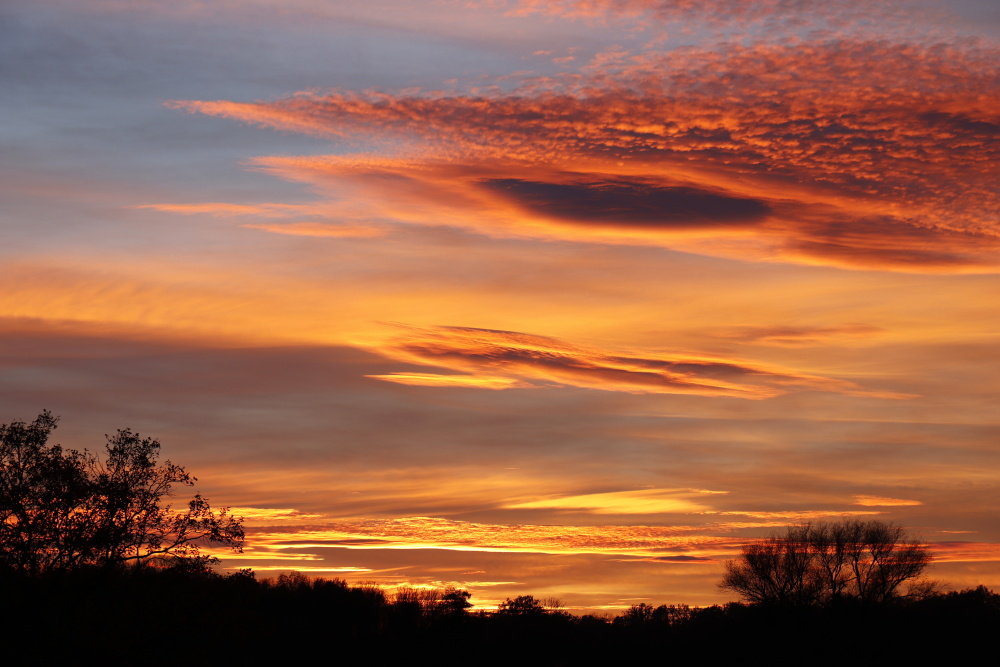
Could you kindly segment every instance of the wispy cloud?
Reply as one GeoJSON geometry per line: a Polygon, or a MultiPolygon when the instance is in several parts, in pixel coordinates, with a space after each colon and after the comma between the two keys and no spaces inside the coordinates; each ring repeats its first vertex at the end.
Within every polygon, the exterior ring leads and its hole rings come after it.
{"type": "Polygon", "coordinates": [[[816,345],[824,345],[838,340],[865,339],[876,335],[884,331],[878,327],[861,324],[845,324],[836,326],[813,327],[799,326],[746,326],[727,329],[711,334],[720,338],[765,345],[794,347],[816,345]]]}
{"type": "Polygon", "coordinates": [[[505,509],[556,509],[585,510],[599,514],[639,514],[688,513],[706,510],[708,506],[696,501],[699,493],[689,490],[657,489],[644,489],[640,490],[590,494],[570,496],[558,496],[508,504],[505,509]]]}
{"type": "MultiPolygon", "coordinates": [[[[319,560],[325,557],[317,550],[334,548],[354,550],[395,550],[442,549],[458,551],[544,553],[570,555],[600,554],[644,558],[671,559],[686,558],[711,561],[732,556],[744,541],[740,532],[777,529],[794,522],[870,515],[874,513],[830,511],[771,512],[722,512],[714,514],[746,516],[749,520],[725,520],[699,524],[651,525],[552,525],[487,523],[421,516],[380,519],[345,520],[297,526],[261,526],[248,529],[247,559],[319,560]]],[[[966,543],[948,543],[957,555],[966,543]]],[[[626,504],[639,497],[632,494],[619,497],[626,504]]],[[[590,502],[585,495],[572,502],[590,502]]]]}
{"type": "Polygon", "coordinates": [[[865,506],[875,506],[873,507],[885,506],[889,507],[896,506],[916,506],[924,504],[920,501],[868,495],[857,495],[855,498],[855,504],[865,506]]]}
{"type": "Polygon", "coordinates": [[[132,207],[133,208],[175,213],[186,215],[208,215],[214,217],[252,216],[267,218],[285,218],[295,215],[317,213],[316,207],[302,204],[272,203],[242,204],[219,202],[204,202],[184,204],[145,204],[132,207]]]}
{"type": "Polygon", "coordinates": [[[868,516],[880,514],[876,511],[866,511],[826,509],[822,510],[782,510],[778,511],[764,510],[743,510],[716,512],[706,512],[706,514],[715,514],[727,516],[742,516],[788,523],[820,520],[825,519],[837,519],[862,516],[868,516]]]}
{"type": "Polygon", "coordinates": [[[376,226],[368,226],[352,224],[331,224],[315,222],[296,222],[283,224],[247,224],[242,226],[246,227],[284,235],[313,237],[352,238],[364,238],[381,236],[386,233],[384,229],[376,226]]]}
{"type": "MultiPolygon", "coordinates": [[[[737,543],[733,538],[707,534],[704,527],[676,526],[577,526],[488,524],[427,517],[407,517],[395,519],[375,519],[325,524],[320,526],[274,530],[256,529],[249,534],[249,540],[260,553],[279,555],[288,551],[332,547],[355,549],[419,549],[434,548],[460,551],[523,552],[562,554],[606,554],[636,556],[699,555],[719,554],[720,549],[731,548],[737,543]]],[[[727,532],[724,527],[717,532],[727,532]]]]}
{"type": "Polygon", "coordinates": [[[592,19],[610,17],[638,18],[647,17],[663,21],[694,19],[719,24],[744,24],[748,22],[772,22],[776,20],[795,25],[813,27],[820,19],[838,24],[861,22],[861,17],[907,17],[906,6],[912,7],[914,3],[903,0],[892,2],[864,0],[501,0],[499,4],[510,8],[510,13],[523,15],[540,14],[592,19]]]}
{"type": "Polygon", "coordinates": [[[930,543],[935,562],[942,563],[975,562],[1000,562],[1000,544],[995,543],[977,542],[948,541],[930,543]]]}
{"type": "Polygon", "coordinates": [[[420,386],[453,387],[462,387],[492,389],[524,388],[534,386],[529,383],[512,378],[484,375],[449,375],[426,373],[391,373],[379,375],[370,375],[366,377],[407,385],[420,386]]]}
{"type": "Polygon", "coordinates": [[[906,398],[902,395],[867,390],[851,382],[736,360],[689,353],[612,351],[576,345],[546,337],[516,332],[458,327],[439,327],[432,329],[407,327],[404,334],[392,340],[381,352],[409,361],[444,367],[467,374],[455,380],[448,376],[377,375],[377,379],[412,384],[442,385],[452,383],[496,389],[551,384],[634,393],[684,394],[762,399],[780,395],[793,390],[810,390],[888,398],[906,398]]]}
{"type": "Polygon", "coordinates": [[[135,206],[131,208],[151,210],[188,215],[205,215],[218,218],[245,217],[268,219],[290,219],[294,221],[277,223],[246,223],[243,227],[287,235],[321,237],[371,237],[384,235],[385,231],[384,227],[374,224],[329,222],[330,219],[340,217],[337,208],[328,204],[292,204],[274,203],[242,204],[218,202],[205,202],[194,204],[148,204],[135,206]],[[301,217],[322,218],[323,221],[309,220],[297,221],[293,220],[301,217]]]}
{"type": "Polygon", "coordinates": [[[288,522],[299,522],[318,519],[323,515],[307,513],[294,509],[268,508],[244,507],[231,507],[230,514],[235,517],[240,517],[246,521],[247,525],[259,524],[264,525],[273,525],[288,522]]]}

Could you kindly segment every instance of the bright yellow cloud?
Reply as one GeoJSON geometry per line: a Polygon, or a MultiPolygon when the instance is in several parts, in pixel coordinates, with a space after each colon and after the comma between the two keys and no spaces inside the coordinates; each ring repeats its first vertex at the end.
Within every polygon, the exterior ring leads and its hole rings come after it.
{"type": "Polygon", "coordinates": [[[885,497],[869,495],[857,495],[855,498],[855,504],[865,506],[914,506],[923,505],[921,501],[885,497]]]}
{"type": "Polygon", "coordinates": [[[585,510],[598,514],[648,514],[671,513],[689,513],[705,511],[709,507],[693,500],[698,494],[683,490],[659,489],[640,490],[553,497],[521,502],[509,503],[503,507],[510,509],[562,509],[585,510]]]}

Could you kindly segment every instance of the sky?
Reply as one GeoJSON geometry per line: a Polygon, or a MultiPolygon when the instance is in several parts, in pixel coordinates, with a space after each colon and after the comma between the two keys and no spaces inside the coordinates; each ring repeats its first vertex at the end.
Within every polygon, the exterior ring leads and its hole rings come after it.
{"type": "Polygon", "coordinates": [[[568,610],[613,614],[640,602],[706,605],[735,599],[716,585],[741,544],[803,522],[851,519],[894,521],[931,545],[936,560],[926,574],[956,590],[981,583],[1000,591],[1000,277],[1000,6],[992,0],[293,0],[173,0],[13,0],[0,6],[0,422],[31,419],[45,408],[62,418],[54,440],[100,451],[104,435],[126,427],[161,440],[164,456],[198,476],[197,491],[246,519],[245,552],[223,555],[222,568],[253,568],[261,578],[289,570],[384,585],[468,588],[478,609],[520,594],[559,599],[568,610]]]}

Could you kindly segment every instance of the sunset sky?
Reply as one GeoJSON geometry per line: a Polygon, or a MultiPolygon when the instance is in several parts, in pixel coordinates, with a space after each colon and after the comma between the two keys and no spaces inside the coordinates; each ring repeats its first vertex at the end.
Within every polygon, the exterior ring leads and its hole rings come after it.
{"type": "Polygon", "coordinates": [[[259,578],[290,570],[386,585],[456,586],[470,590],[478,609],[519,594],[559,598],[572,611],[618,611],[638,602],[709,604],[735,599],[715,586],[742,542],[797,523],[855,517],[897,522],[931,544],[937,560],[927,574],[954,587],[1000,586],[1000,5],[992,0],[14,0],[0,5],[0,203],[0,422],[32,418],[45,408],[62,417],[55,441],[100,450],[106,434],[124,426],[162,441],[164,456],[198,476],[197,491],[246,518],[247,549],[222,567],[256,569],[259,578]]]}

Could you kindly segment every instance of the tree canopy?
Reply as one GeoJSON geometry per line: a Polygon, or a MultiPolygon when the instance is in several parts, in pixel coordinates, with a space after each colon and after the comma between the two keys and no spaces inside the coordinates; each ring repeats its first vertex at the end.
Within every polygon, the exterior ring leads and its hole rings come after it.
{"type": "Polygon", "coordinates": [[[160,442],[123,429],[108,437],[103,459],[85,449],[80,451],[47,442],[58,420],[45,410],[31,423],[19,421],[0,425],[0,565],[31,575],[72,571],[87,567],[116,567],[175,561],[201,569],[218,559],[201,553],[201,548],[212,542],[240,552],[244,538],[242,520],[229,515],[225,508],[216,513],[199,493],[193,496],[181,510],[164,503],[173,495],[174,485],[192,486],[196,480],[184,468],[169,461],[158,463],[160,442]]]}
{"type": "Polygon", "coordinates": [[[821,523],[789,527],[785,535],[770,537],[744,545],[738,558],[725,564],[726,572],[719,587],[739,593],[747,602],[792,605],[820,605],[843,599],[854,599],[865,602],[883,602],[900,595],[901,585],[916,581],[931,560],[927,546],[908,538],[902,527],[886,522],[849,520],[838,523],[821,523]]]}

